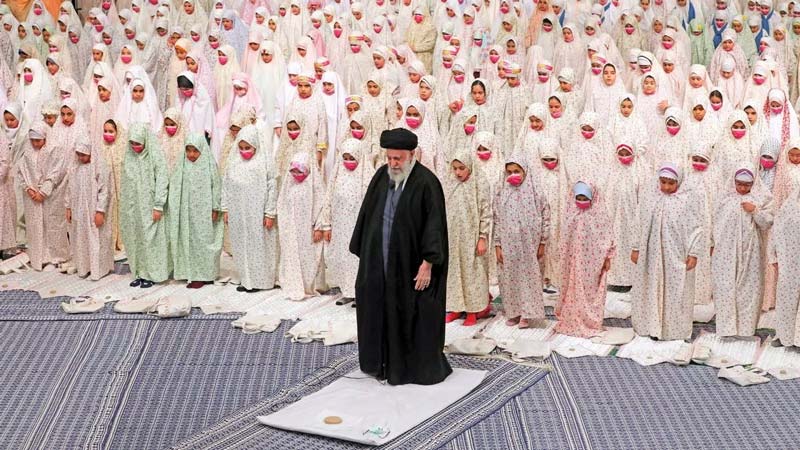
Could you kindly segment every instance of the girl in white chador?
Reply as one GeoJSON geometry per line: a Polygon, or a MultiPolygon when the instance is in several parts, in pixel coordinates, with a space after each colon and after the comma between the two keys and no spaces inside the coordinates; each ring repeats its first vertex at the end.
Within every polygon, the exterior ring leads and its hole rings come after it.
{"type": "Polygon", "coordinates": [[[77,163],[71,172],[67,184],[66,199],[67,219],[70,224],[70,237],[72,253],[72,262],[76,267],[78,276],[98,280],[114,269],[112,234],[115,218],[110,207],[113,195],[114,185],[111,171],[104,161],[100,152],[94,149],[86,142],[80,142],[75,149],[77,163]]]}
{"type": "Polygon", "coordinates": [[[761,187],[751,163],[742,163],[730,174],[716,203],[713,231],[713,252],[711,272],[713,279],[713,293],[716,310],[716,333],[721,336],[752,336],[755,332],[761,307],[764,272],[762,261],[762,252],[765,244],[762,239],[763,234],[772,224],[773,218],[772,195],[761,187]]]}
{"type": "MultiPolygon", "coordinates": [[[[316,295],[316,289],[324,286],[322,253],[323,247],[322,239],[329,242],[331,238],[331,229],[324,224],[331,222],[323,216],[323,207],[325,200],[325,189],[321,171],[308,152],[299,152],[294,155],[289,164],[288,172],[281,177],[281,185],[277,208],[280,249],[280,281],[282,290],[290,300],[300,300],[316,295]]],[[[304,139],[305,145],[314,146],[313,141],[308,138],[304,139]]]]}
{"type": "Polygon", "coordinates": [[[683,171],[674,163],[664,163],[658,171],[658,191],[646,193],[641,203],[639,228],[637,232],[637,240],[631,253],[631,261],[638,266],[632,292],[632,325],[637,334],[665,340],[682,340],[691,338],[694,300],[694,271],[703,234],[700,219],[694,208],[687,191],[682,189],[683,171]]]}
{"type": "Polygon", "coordinates": [[[341,288],[343,299],[340,304],[350,303],[355,297],[355,282],[358,269],[358,258],[350,253],[349,244],[356,222],[360,206],[374,172],[371,155],[363,151],[369,149],[370,144],[354,138],[348,138],[343,141],[339,148],[336,161],[330,176],[323,217],[329,217],[331,233],[331,238],[325,249],[325,256],[330,286],[341,288]]]}
{"type": "Polygon", "coordinates": [[[277,189],[275,181],[274,164],[267,148],[261,142],[258,129],[253,125],[247,125],[239,131],[236,137],[235,145],[228,158],[227,167],[224,174],[221,204],[224,220],[228,227],[234,260],[241,281],[237,291],[243,292],[253,292],[263,289],[271,289],[276,285],[277,267],[277,238],[276,221],[277,189]]]}

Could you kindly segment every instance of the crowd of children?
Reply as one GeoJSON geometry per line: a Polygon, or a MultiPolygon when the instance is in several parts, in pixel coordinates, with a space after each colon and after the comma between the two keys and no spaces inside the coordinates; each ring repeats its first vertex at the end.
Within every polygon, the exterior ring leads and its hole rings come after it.
{"type": "Polygon", "coordinates": [[[297,301],[338,286],[346,303],[352,300],[358,259],[347,250],[363,196],[376,170],[386,161],[377,139],[383,130],[404,127],[419,137],[416,158],[438,176],[446,192],[449,251],[446,320],[472,325],[490,313],[490,286],[498,283],[508,326],[531,327],[545,318],[544,295],[558,293],[557,332],[585,337],[601,333],[607,286],[631,292],[633,329],[639,334],[662,339],[689,339],[696,305],[714,308],[718,335],[753,336],[760,314],[776,308],[778,337],[783,345],[797,345],[800,268],[794,255],[800,241],[794,226],[800,212],[800,127],[794,106],[800,94],[800,4],[767,0],[375,0],[125,0],[53,5],[34,0],[28,11],[0,4],[0,110],[0,247],[9,255],[25,250],[34,270],[74,270],[80,277],[102,278],[125,253],[133,275],[132,285],[147,288],[171,278],[198,289],[218,278],[221,252],[232,255],[243,293],[279,287],[297,301]]]}

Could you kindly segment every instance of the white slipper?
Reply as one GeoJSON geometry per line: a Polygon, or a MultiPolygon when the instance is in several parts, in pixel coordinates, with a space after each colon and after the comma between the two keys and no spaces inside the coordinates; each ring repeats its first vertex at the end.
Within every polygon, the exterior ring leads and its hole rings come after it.
{"type": "Polygon", "coordinates": [[[157,300],[153,308],[149,313],[157,316],[160,318],[173,318],[184,317],[190,315],[192,306],[190,298],[179,296],[173,297],[163,297],[157,300]]]}
{"type": "Polygon", "coordinates": [[[766,373],[763,370],[754,368],[750,369],[746,369],[742,366],[735,366],[733,367],[729,367],[721,368],[718,373],[718,377],[730,380],[740,386],[747,386],[755,384],[762,384],[768,382],[769,380],[764,374],[766,373]]]}

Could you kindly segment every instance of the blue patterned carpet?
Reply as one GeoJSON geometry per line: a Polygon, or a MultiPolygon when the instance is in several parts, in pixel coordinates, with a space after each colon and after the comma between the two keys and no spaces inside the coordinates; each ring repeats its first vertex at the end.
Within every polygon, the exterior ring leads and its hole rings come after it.
{"type": "MultiPolygon", "coordinates": [[[[187,319],[160,320],[138,315],[117,315],[107,310],[96,315],[68,316],[58,311],[58,299],[42,299],[34,292],[0,292],[0,338],[4,344],[0,357],[0,448],[71,449],[75,448],[144,449],[170,448],[215,431],[255,407],[275,399],[288,390],[299,389],[323,369],[352,364],[355,345],[292,344],[283,334],[291,324],[285,323],[273,334],[246,335],[230,326],[231,315],[194,315],[187,319]]],[[[515,366],[517,385],[497,383],[497,396],[487,395],[482,405],[457,417],[445,417],[429,429],[437,439],[409,441],[409,448],[486,449],[800,449],[800,381],[772,381],[764,385],[742,388],[716,378],[715,369],[702,366],[676,367],[668,365],[642,367],[629,360],[611,357],[567,359],[552,357],[553,371],[546,375],[535,369],[515,366]]],[[[229,448],[363,448],[297,436],[233,446],[229,448]]],[[[499,364],[491,361],[458,358],[453,362],[464,365],[499,364]]]]}

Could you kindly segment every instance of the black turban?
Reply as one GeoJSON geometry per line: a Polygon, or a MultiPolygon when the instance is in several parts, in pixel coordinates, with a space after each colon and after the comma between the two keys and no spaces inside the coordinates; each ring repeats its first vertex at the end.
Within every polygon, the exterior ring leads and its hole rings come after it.
{"type": "Polygon", "coordinates": [[[383,131],[380,138],[380,146],[385,149],[398,150],[416,150],[418,143],[418,138],[414,133],[406,129],[400,128],[383,131]]]}

